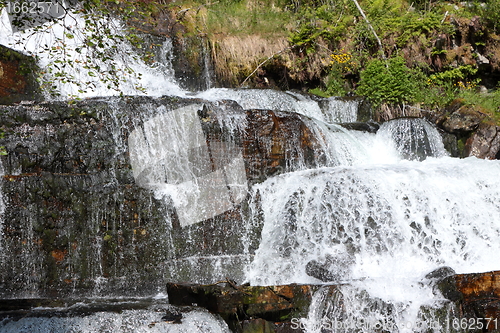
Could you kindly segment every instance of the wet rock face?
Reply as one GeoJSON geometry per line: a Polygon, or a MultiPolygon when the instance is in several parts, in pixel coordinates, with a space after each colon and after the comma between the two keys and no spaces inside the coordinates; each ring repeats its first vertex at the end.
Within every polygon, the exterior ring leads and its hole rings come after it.
{"type": "MultiPolygon", "coordinates": [[[[285,332],[293,326],[293,320],[307,316],[313,293],[318,290],[321,286],[309,285],[256,286],[237,286],[229,281],[229,282],[212,285],[178,284],[168,283],[167,288],[170,304],[178,306],[190,306],[194,305],[208,309],[210,312],[218,314],[226,321],[233,332],[249,333],[254,332],[285,332]]],[[[330,286],[331,291],[336,290],[336,286],[330,286]]],[[[296,327],[295,332],[303,332],[296,327]]]]}
{"type": "Polygon", "coordinates": [[[438,285],[441,292],[448,299],[456,303],[459,310],[460,317],[472,322],[477,328],[479,321],[472,319],[476,318],[480,319],[484,327],[483,331],[496,332],[500,329],[500,271],[491,272],[472,274],[460,274],[450,276],[442,280],[438,285]]]}
{"type": "Polygon", "coordinates": [[[313,168],[325,163],[325,157],[317,140],[298,115],[278,112],[257,110],[251,110],[246,113],[249,125],[242,137],[243,154],[248,162],[247,167],[247,174],[251,183],[261,182],[271,176],[277,175],[288,171],[306,168],[313,168]]]}
{"type": "Polygon", "coordinates": [[[0,45],[0,104],[9,104],[18,102],[22,100],[40,100],[41,96],[38,91],[38,87],[33,74],[36,66],[34,60],[2,45],[0,45]]]}
{"type": "MultiPolygon", "coordinates": [[[[70,105],[63,103],[51,103],[2,107],[0,122],[6,134],[0,145],[5,146],[8,154],[1,157],[3,175],[0,182],[2,211],[0,246],[5,256],[0,257],[0,297],[44,297],[64,295],[143,295],[162,289],[165,281],[209,282],[223,278],[215,267],[219,267],[234,280],[242,279],[243,266],[257,247],[261,228],[258,224],[250,228],[244,225],[246,204],[251,186],[275,174],[320,163],[323,155],[317,149],[317,141],[297,115],[260,110],[244,111],[233,103],[215,105],[200,100],[133,98],[130,99],[89,100],[70,105]],[[193,108],[188,118],[198,130],[197,142],[188,148],[186,144],[177,144],[189,163],[164,158],[172,148],[173,141],[168,141],[163,155],[153,155],[149,149],[139,156],[130,146],[131,133],[135,131],[151,142],[171,131],[191,142],[193,131],[182,132],[182,127],[172,119],[162,127],[155,127],[179,109],[193,108]],[[180,191],[193,179],[203,184],[208,195],[197,198],[196,205],[187,204],[191,210],[202,209],[204,200],[220,199],[219,192],[228,194],[228,205],[217,211],[181,217],[182,202],[176,202],[168,195],[158,194],[159,187],[167,185],[180,191]],[[133,167],[136,162],[147,167],[133,167]],[[155,136],[153,129],[158,130],[161,135],[155,136]]],[[[193,193],[188,186],[186,193],[193,193]]]]}
{"type": "Polygon", "coordinates": [[[2,115],[2,124],[7,136],[2,143],[6,148],[9,155],[3,157],[2,201],[5,206],[2,218],[2,250],[9,254],[1,258],[0,283],[3,297],[26,295],[40,296],[74,294],[94,290],[101,277],[105,281],[102,285],[102,293],[120,292],[131,286],[119,280],[124,276],[140,278],[144,283],[135,287],[137,292],[151,288],[160,272],[152,268],[148,275],[142,267],[147,263],[158,266],[165,258],[162,252],[154,249],[163,246],[161,230],[164,220],[158,216],[165,209],[161,203],[153,200],[149,191],[139,188],[133,183],[125,153],[119,151],[119,142],[114,138],[109,114],[96,115],[97,110],[104,111],[99,103],[84,105],[77,109],[60,103],[42,105],[7,107],[2,115]],[[152,211],[147,216],[142,213],[146,211],[152,211]]]}
{"type": "Polygon", "coordinates": [[[500,146],[499,127],[486,121],[486,113],[482,112],[481,108],[476,106],[464,105],[464,101],[460,99],[456,99],[446,108],[445,114],[433,121],[448,134],[443,137],[446,145],[452,156],[462,157],[473,156],[483,159],[496,159],[500,158],[500,146]]]}

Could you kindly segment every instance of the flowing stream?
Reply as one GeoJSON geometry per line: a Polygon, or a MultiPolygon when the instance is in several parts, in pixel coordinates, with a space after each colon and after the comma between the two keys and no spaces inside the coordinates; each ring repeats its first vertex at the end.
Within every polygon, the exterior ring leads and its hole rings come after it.
{"type": "MultiPolygon", "coordinates": [[[[229,211],[247,201],[249,207],[240,241],[244,243],[239,253],[225,256],[212,254],[204,257],[213,264],[191,268],[202,282],[228,273],[231,266],[240,272],[243,281],[253,285],[304,284],[340,284],[339,291],[333,295],[322,289],[315,294],[308,317],[297,322],[309,332],[373,332],[380,327],[390,332],[447,332],[449,327],[434,317],[433,310],[440,311],[448,305],[425,275],[441,267],[449,267],[458,273],[481,272],[500,269],[499,264],[490,254],[500,252],[500,162],[470,158],[461,159],[449,157],[438,131],[426,120],[405,118],[383,123],[376,133],[349,129],[339,124],[356,122],[360,102],[335,98],[319,99],[295,92],[247,89],[215,89],[193,93],[182,90],[175,81],[168,60],[171,45],[168,39],[159,50],[165,62],[152,69],[134,62],[135,69],[144,74],[141,84],[149,96],[165,95],[197,98],[192,104],[172,110],[156,106],[143,106],[147,111],[121,148],[129,151],[135,183],[154,192],[156,200],[163,200],[176,208],[180,228],[194,228],[201,222],[229,211]],[[288,163],[285,171],[256,184],[248,182],[242,152],[236,139],[223,142],[216,148],[226,154],[218,160],[213,143],[208,145],[198,116],[203,110],[203,100],[218,104],[225,100],[234,100],[245,110],[262,109],[296,114],[318,140],[325,157],[313,168],[303,163],[288,163]],[[326,283],[310,272],[319,266],[328,271],[326,283]],[[255,250],[248,246],[255,234],[255,227],[261,229],[255,250]],[[218,166],[215,171],[207,166],[208,159],[218,166]],[[147,115],[154,107],[154,115],[147,115]]],[[[0,321],[1,332],[228,332],[226,324],[207,312],[197,310],[185,315],[182,325],[172,326],[161,322],[161,312],[169,305],[156,300],[141,308],[115,313],[97,311],[88,316],[31,316],[24,319],[0,321]]],[[[218,114],[219,125],[230,133],[245,132],[249,122],[240,112],[218,114]]],[[[0,36],[0,44],[14,40],[3,12],[0,36]]],[[[98,87],[80,97],[116,95],[116,91],[98,87]]],[[[125,82],[120,92],[132,95],[135,83],[125,82]]],[[[60,86],[63,97],[75,95],[75,87],[60,86]]],[[[188,255],[181,262],[196,261],[204,256],[188,255]]],[[[4,210],[3,196],[0,192],[0,217],[4,210]]],[[[2,242],[3,228],[0,232],[0,251],[4,250],[2,242]]],[[[57,35],[59,27],[53,26],[52,33],[57,35]]]]}

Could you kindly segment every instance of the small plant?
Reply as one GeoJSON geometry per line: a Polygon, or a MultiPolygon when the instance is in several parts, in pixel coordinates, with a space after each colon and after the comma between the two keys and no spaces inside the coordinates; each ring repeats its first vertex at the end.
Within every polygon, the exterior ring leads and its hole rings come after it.
{"type": "Polygon", "coordinates": [[[433,86],[442,86],[448,84],[452,84],[456,86],[460,82],[466,79],[476,74],[477,68],[470,65],[464,65],[459,67],[451,69],[431,75],[428,80],[428,85],[433,86]]]}
{"type": "Polygon", "coordinates": [[[367,97],[376,107],[384,103],[396,105],[414,102],[416,96],[419,89],[419,82],[417,73],[408,68],[402,57],[395,57],[385,61],[377,59],[371,60],[367,65],[365,69],[360,72],[360,82],[356,92],[360,95],[367,97]]]}
{"type": "Polygon", "coordinates": [[[431,56],[436,56],[443,55],[447,54],[447,50],[434,48],[431,52],[431,56]]]}
{"type": "Polygon", "coordinates": [[[353,55],[349,52],[343,49],[330,55],[330,60],[328,64],[329,72],[323,81],[325,89],[318,89],[311,92],[317,94],[323,96],[341,96],[346,94],[349,90],[345,77],[347,74],[357,70],[357,64],[354,60],[353,55]]]}

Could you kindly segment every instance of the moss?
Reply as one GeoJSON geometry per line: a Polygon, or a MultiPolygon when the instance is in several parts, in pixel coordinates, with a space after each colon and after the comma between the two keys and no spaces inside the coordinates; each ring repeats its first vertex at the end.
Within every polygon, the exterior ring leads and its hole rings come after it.
{"type": "Polygon", "coordinates": [[[463,137],[462,137],[457,140],[457,145],[459,157],[466,157],[466,151],[465,146],[466,148],[466,142],[467,138],[463,137]]]}

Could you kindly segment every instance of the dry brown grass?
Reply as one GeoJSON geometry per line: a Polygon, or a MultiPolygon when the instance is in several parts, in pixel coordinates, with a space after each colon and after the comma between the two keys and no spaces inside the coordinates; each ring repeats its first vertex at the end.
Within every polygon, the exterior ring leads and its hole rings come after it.
{"type": "Polygon", "coordinates": [[[216,74],[220,81],[234,85],[238,85],[259,66],[261,62],[283,50],[289,47],[288,40],[284,37],[265,37],[257,35],[239,35],[237,36],[220,36],[212,40],[212,56],[215,66],[216,74]]]}

